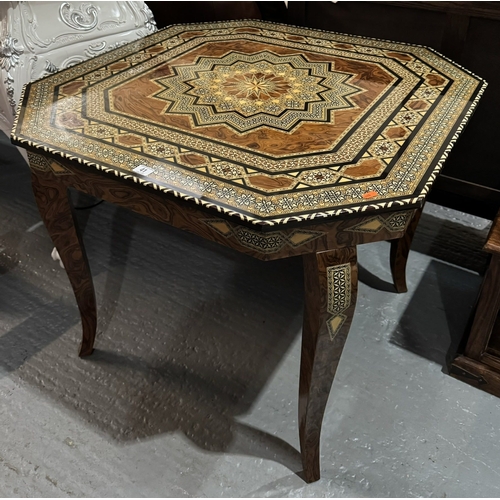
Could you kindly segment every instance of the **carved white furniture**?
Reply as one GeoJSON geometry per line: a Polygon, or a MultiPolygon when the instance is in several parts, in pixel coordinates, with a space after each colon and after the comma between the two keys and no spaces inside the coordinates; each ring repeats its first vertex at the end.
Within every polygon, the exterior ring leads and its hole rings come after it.
{"type": "Polygon", "coordinates": [[[144,2],[136,1],[71,2],[49,1],[6,2],[2,1],[0,8],[0,128],[9,136],[12,127],[16,108],[24,84],[31,81],[83,61],[93,56],[142,37],[157,30],[152,12],[144,2]]]}

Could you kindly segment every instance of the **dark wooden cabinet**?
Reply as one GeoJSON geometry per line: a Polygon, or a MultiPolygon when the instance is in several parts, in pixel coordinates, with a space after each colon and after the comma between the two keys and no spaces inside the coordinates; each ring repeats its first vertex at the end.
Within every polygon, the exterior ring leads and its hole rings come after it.
{"type": "Polygon", "coordinates": [[[500,211],[491,228],[484,250],[491,254],[491,260],[480,291],[472,324],[463,354],[459,355],[452,363],[450,369],[451,375],[469,384],[500,397],[500,262],[500,211]]]}
{"type": "Polygon", "coordinates": [[[158,28],[161,29],[167,26],[174,24],[198,22],[207,22],[227,20],[248,19],[261,19],[262,15],[257,2],[235,1],[151,1],[146,3],[153,13],[158,28]]]}

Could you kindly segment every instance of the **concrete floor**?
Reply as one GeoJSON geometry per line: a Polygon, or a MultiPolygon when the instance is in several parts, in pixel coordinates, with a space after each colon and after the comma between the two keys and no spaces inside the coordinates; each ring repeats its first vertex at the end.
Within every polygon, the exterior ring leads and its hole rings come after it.
{"type": "Polygon", "coordinates": [[[359,248],[360,282],[357,310],[326,411],[321,448],[322,480],[307,486],[299,476],[297,401],[303,291],[300,257],[266,264],[105,203],[80,213],[100,307],[97,351],[84,361],[76,356],[81,323],[65,272],[49,258],[53,246],[40,220],[31,192],[28,170],[3,136],[0,151],[0,491],[2,497],[500,497],[500,400],[451,378],[443,372],[446,356],[452,353],[464,331],[480,285],[485,256],[480,251],[490,222],[427,204],[408,264],[409,293],[396,295],[390,283],[387,242],[359,248]]]}

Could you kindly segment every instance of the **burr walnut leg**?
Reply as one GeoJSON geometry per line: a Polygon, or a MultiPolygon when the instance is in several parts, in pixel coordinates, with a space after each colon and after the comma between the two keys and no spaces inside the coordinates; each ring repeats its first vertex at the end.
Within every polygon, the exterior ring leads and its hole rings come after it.
{"type": "Polygon", "coordinates": [[[320,479],[319,451],[321,426],[324,412],[333,380],[348,333],[354,312],[357,292],[357,270],[356,247],[348,247],[303,256],[305,285],[305,302],[299,392],[299,425],[301,452],[304,471],[304,478],[308,483],[320,479]]]}
{"type": "Polygon", "coordinates": [[[81,316],[83,331],[82,341],[79,353],[80,357],[92,354],[96,331],[97,321],[95,293],[91,274],[86,254],[67,187],[54,176],[48,173],[38,172],[32,172],[33,191],[42,219],[59,254],[73,289],[81,316]]]}
{"type": "Polygon", "coordinates": [[[407,228],[403,237],[391,241],[390,258],[390,264],[394,285],[398,293],[403,293],[407,292],[406,275],[406,267],[412,241],[422,213],[423,208],[419,208],[415,213],[407,228]]]}

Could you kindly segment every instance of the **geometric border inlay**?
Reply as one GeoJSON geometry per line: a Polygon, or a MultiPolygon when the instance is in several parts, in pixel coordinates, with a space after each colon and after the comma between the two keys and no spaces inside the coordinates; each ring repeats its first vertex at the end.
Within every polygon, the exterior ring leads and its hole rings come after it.
{"type": "Polygon", "coordinates": [[[412,217],[414,212],[412,209],[408,211],[395,213],[385,218],[381,216],[375,216],[372,218],[363,221],[349,228],[345,229],[347,231],[363,233],[370,233],[374,234],[377,233],[384,228],[391,232],[399,232],[405,229],[412,217]]]}
{"type": "MultiPolygon", "coordinates": [[[[22,93],[22,102],[11,137],[15,144],[39,149],[50,155],[58,155],[96,169],[255,224],[271,226],[359,213],[421,205],[443,163],[471,115],[486,87],[486,82],[432,50],[424,47],[255,21],[228,22],[172,26],[131,46],[125,46],[31,84],[22,93]],[[306,53],[304,67],[334,61],[333,72],[355,74],[359,65],[365,75],[373,65],[374,84],[381,82],[393,91],[378,94],[366,84],[371,78],[362,79],[369,106],[350,121],[354,108],[334,112],[336,117],[349,112],[348,128],[341,125],[334,144],[318,122],[305,123],[292,133],[287,129],[282,133],[271,128],[248,133],[248,141],[221,125],[193,135],[186,117],[181,123],[172,112],[171,123],[154,125],[131,114],[132,105],[125,99],[121,110],[121,94],[114,88],[117,82],[128,81],[131,85],[122,89],[124,97],[137,86],[143,70],[152,74],[151,87],[145,88],[138,104],[143,119],[163,104],[153,97],[162,88],[154,82],[168,77],[168,67],[157,64],[177,61],[196,64],[195,56],[212,57],[201,50],[230,44],[233,39],[249,55],[249,70],[262,70],[262,75],[241,77],[235,74],[241,68],[234,66],[234,82],[224,90],[244,101],[264,95],[268,101],[254,104],[266,107],[270,98],[280,101],[275,105],[288,109],[288,100],[281,102],[280,92],[286,87],[298,95],[290,101],[299,114],[313,86],[327,84],[311,72],[312,81],[305,83],[303,70],[292,65],[297,53],[306,53]],[[264,59],[261,69],[255,55],[260,49],[292,59],[269,88],[267,74],[274,71],[264,59]],[[140,164],[152,169],[152,174],[140,175],[135,170],[140,164]],[[243,96],[241,88],[247,89],[249,82],[260,89],[243,96]],[[116,98],[109,102],[101,96],[111,88],[116,98]],[[313,144],[310,148],[299,148],[296,144],[313,144]],[[141,105],[155,99],[151,108],[141,105]],[[301,79],[296,88],[291,78],[301,79]],[[291,141],[281,140],[286,132],[291,141]],[[316,140],[316,131],[325,141],[316,140]],[[385,125],[378,129],[380,119],[385,125]]],[[[400,231],[406,221],[374,218],[347,230],[357,232],[400,231]]],[[[201,104],[210,106],[211,79],[204,88],[196,77],[187,81],[193,88],[184,90],[201,104]]],[[[257,241],[246,234],[241,237],[253,248],[294,244],[280,238],[276,241],[257,241]]],[[[57,163],[49,167],[56,174],[69,173],[57,163]]],[[[247,121],[256,113],[241,107],[247,121]]],[[[363,109],[360,95],[349,96],[363,109]]],[[[222,97],[214,105],[224,113],[222,97]]],[[[270,116],[278,117],[279,113],[269,107],[270,116]]]]}
{"type": "Polygon", "coordinates": [[[297,248],[326,234],[320,231],[304,230],[297,230],[287,233],[280,231],[275,231],[263,233],[240,226],[234,226],[224,219],[219,218],[203,219],[202,222],[213,229],[218,233],[227,238],[233,237],[244,247],[266,254],[275,253],[282,249],[286,245],[297,248]]]}
{"type": "Polygon", "coordinates": [[[75,175],[60,163],[54,160],[50,160],[43,156],[35,153],[28,152],[28,156],[30,167],[37,170],[43,171],[47,171],[51,170],[55,175],[75,175]]]}

